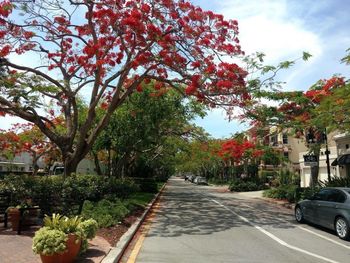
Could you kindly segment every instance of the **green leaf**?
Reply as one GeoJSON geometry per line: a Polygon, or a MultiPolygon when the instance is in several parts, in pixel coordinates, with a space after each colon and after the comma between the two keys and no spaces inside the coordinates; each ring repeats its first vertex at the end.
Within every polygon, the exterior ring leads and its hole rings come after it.
{"type": "Polygon", "coordinates": [[[302,60],[303,59],[305,61],[307,61],[312,55],[311,54],[307,52],[303,52],[302,60]]]}

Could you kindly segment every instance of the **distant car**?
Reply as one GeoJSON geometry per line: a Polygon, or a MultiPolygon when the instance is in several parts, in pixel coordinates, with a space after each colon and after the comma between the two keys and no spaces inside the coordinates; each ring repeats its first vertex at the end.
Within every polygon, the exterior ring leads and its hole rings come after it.
{"type": "Polygon", "coordinates": [[[190,175],[188,179],[188,181],[192,182],[193,183],[195,179],[196,176],[192,175],[190,175]]]}
{"type": "Polygon", "coordinates": [[[199,185],[208,185],[206,178],[199,176],[197,176],[194,181],[194,183],[198,184],[199,185]]]}
{"type": "Polygon", "coordinates": [[[298,202],[295,207],[295,217],[296,221],[301,222],[305,221],[319,225],[335,231],[339,238],[346,240],[349,240],[350,234],[350,188],[323,188],[309,199],[298,202]]]}

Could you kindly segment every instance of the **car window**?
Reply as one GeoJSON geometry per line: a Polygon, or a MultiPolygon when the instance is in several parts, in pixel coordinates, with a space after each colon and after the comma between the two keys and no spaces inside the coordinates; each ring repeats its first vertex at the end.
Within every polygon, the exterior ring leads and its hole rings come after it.
{"type": "Polygon", "coordinates": [[[329,195],[331,195],[331,190],[329,189],[324,189],[320,190],[316,195],[315,193],[314,200],[323,201],[328,201],[329,195]]]}
{"type": "Polygon", "coordinates": [[[345,196],[342,192],[338,190],[332,189],[331,191],[330,189],[327,199],[327,201],[333,202],[337,202],[341,203],[345,201],[346,197],[345,196]]]}

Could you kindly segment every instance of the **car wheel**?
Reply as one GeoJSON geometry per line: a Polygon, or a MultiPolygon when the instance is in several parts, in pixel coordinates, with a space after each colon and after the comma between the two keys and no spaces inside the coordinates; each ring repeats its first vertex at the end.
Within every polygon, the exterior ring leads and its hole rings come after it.
{"type": "Polygon", "coordinates": [[[335,222],[335,229],[337,234],[339,238],[346,240],[350,239],[349,238],[349,226],[346,220],[342,217],[338,217],[335,222]]]}
{"type": "Polygon", "coordinates": [[[302,210],[300,206],[297,206],[295,209],[295,217],[296,221],[300,223],[304,222],[304,218],[302,210]]]}

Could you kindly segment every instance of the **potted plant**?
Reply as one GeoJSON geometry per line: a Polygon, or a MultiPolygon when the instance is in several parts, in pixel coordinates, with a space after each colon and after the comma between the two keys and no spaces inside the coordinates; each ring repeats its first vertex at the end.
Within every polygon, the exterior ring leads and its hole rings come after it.
{"type": "Polygon", "coordinates": [[[87,246],[87,239],[91,238],[95,235],[97,228],[97,222],[91,219],[85,221],[80,217],[76,216],[71,218],[59,215],[60,214],[54,214],[50,217],[46,216],[44,219],[44,227],[37,231],[33,240],[33,251],[40,255],[43,263],[73,263],[80,250],[86,250],[87,246]],[[64,246],[62,246],[62,238],[56,231],[54,236],[52,233],[46,234],[47,230],[56,230],[65,236],[64,242],[64,246]],[[55,250],[51,249],[51,244],[56,242],[59,249],[55,250]],[[58,240],[54,240],[55,234],[58,240]],[[50,234],[51,239],[47,237],[50,234]]]}
{"type": "Polygon", "coordinates": [[[40,255],[41,259],[43,263],[57,263],[64,262],[64,254],[67,250],[67,243],[68,237],[62,230],[52,229],[48,227],[44,227],[36,231],[35,235],[33,239],[33,244],[32,248],[35,253],[40,255]]]}
{"type": "Polygon", "coordinates": [[[13,231],[18,231],[19,227],[20,220],[21,214],[20,207],[18,206],[15,207],[11,206],[6,209],[6,214],[7,212],[9,222],[11,222],[11,226],[13,231]]]}
{"type": "Polygon", "coordinates": [[[30,220],[35,220],[32,218],[37,218],[38,216],[38,212],[40,211],[39,207],[31,205],[33,204],[27,200],[16,206],[11,206],[7,208],[6,212],[8,215],[10,223],[11,221],[12,230],[14,231],[18,231],[20,222],[22,219],[22,226],[25,225],[29,225],[31,221],[27,221],[30,220]]]}

